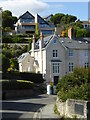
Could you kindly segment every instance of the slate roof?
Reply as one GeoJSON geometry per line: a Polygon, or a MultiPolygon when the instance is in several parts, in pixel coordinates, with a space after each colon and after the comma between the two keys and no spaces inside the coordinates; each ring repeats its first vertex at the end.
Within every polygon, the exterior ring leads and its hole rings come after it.
{"type": "Polygon", "coordinates": [[[74,49],[88,49],[88,45],[89,45],[88,39],[83,39],[85,40],[81,39],[76,40],[74,39],[65,38],[61,38],[59,39],[62,44],[67,48],[74,49]]]}
{"type": "MultiPolygon", "coordinates": [[[[46,36],[48,37],[43,38],[44,42],[43,48],[46,48],[44,47],[48,46],[49,42],[55,37],[57,37],[60,43],[66,47],[66,48],[75,49],[88,49],[88,44],[89,46],[90,42],[88,38],[83,38],[75,39],[71,39],[67,37],[67,38],[58,37],[58,36],[54,34],[55,35],[46,36]]],[[[35,49],[39,49],[39,44],[40,38],[35,44],[35,49]]]]}
{"type": "MultiPolygon", "coordinates": [[[[49,41],[52,39],[53,35],[48,36],[43,38],[44,43],[43,48],[48,45],[49,41]]],[[[40,38],[35,44],[35,49],[39,49],[39,44],[40,38]]]]}
{"type": "Polygon", "coordinates": [[[19,64],[21,62],[22,62],[29,53],[27,52],[25,53],[23,53],[18,59],[19,64]]]}

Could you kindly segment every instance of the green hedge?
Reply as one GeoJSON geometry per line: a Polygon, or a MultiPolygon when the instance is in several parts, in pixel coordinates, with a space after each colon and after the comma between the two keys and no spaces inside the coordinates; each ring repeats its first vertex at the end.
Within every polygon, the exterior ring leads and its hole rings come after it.
{"type": "Polygon", "coordinates": [[[17,72],[12,72],[10,73],[2,73],[2,79],[7,79],[11,80],[16,79],[14,80],[19,79],[21,79],[31,81],[35,83],[43,83],[44,81],[43,76],[42,78],[42,74],[31,73],[25,72],[19,72],[21,73],[17,72]]]}
{"type": "Polygon", "coordinates": [[[0,81],[1,82],[2,82],[2,90],[15,90],[28,89],[33,89],[34,85],[34,83],[30,81],[22,80],[12,80],[14,81],[10,80],[4,80],[2,81],[0,81]]]}
{"type": "Polygon", "coordinates": [[[22,35],[15,35],[11,36],[3,36],[2,38],[2,42],[5,43],[22,43],[27,41],[29,40],[25,39],[22,35]]]}

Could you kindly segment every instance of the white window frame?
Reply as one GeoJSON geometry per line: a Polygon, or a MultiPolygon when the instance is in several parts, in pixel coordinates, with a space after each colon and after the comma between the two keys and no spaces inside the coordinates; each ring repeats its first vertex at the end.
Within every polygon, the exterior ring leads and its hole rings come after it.
{"type": "Polygon", "coordinates": [[[59,74],[60,73],[59,64],[60,63],[54,63],[52,64],[53,66],[53,74],[59,74]]]}
{"type": "Polygon", "coordinates": [[[73,50],[69,50],[69,57],[73,57],[73,50]]]}
{"type": "Polygon", "coordinates": [[[53,50],[53,58],[57,58],[58,56],[58,50],[53,50]]]}
{"type": "Polygon", "coordinates": [[[69,72],[72,72],[74,67],[74,63],[72,62],[70,62],[69,65],[69,72]]]}

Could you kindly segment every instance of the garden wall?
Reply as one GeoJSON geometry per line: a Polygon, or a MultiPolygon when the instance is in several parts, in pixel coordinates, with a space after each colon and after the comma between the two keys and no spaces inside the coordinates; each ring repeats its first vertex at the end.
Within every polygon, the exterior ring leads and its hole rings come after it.
{"type": "Polygon", "coordinates": [[[60,102],[57,98],[56,102],[57,108],[60,113],[60,116],[64,116],[72,118],[74,117],[87,119],[87,115],[89,114],[90,111],[88,109],[87,111],[87,103],[89,102],[81,100],[69,99],[65,102],[60,102]],[[88,114],[87,113],[88,110],[88,114]]]}

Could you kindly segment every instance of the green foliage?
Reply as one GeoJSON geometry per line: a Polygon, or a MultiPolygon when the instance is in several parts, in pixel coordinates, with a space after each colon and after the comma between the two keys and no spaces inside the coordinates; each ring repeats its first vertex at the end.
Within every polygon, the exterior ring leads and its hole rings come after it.
{"type": "Polygon", "coordinates": [[[35,34],[38,35],[39,35],[40,31],[39,33],[39,27],[38,23],[36,23],[36,27],[35,34]]]}
{"type": "MultiPolygon", "coordinates": [[[[30,81],[22,80],[5,80],[3,81],[2,79],[2,89],[5,90],[15,90],[28,89],[32,89],[34,87],[34,83],[30,81]]],[[[0,82],[1,82],[1,81],[0,80],[0,82]]]]}
{"type": "Polygon", "coordinates": [[[18,69],[18,61],[16,59],[12,58],[10,60],[10,67],[13,69],[18,69]]]}
{"type": "Polygon", "coordinates": [[[7,70],[10,66],[10,62],[8,58],[4,55],[2,55],[2,70],[4,73],[8,71],[7,70]]]}
{"type": "Polygon", "coordinates": [[[88,74],[89,70],[88,68],[86,69],[82,67],[80,68],[75,68],[73,72],[74,73],[72,73],[68,75],[66,75],[60,79],[58,85],[56,87],[58,94],[59,99],[63,100],[61,101],[66,101],[68,99],[79,99],[88,100],[90,98],[90,94],[88,97],[88,91],[90,91],[90,83],[88,83],[88,74]]]}
{"type": "Polygon", "coordinates": [[[61,20],[60,24],[64,24],[62,25],[67,24],[74,22],[76,21],[74,20],[78,19],[74,16],[72,16],[67,14],[61,18],[61,20]]]}
{"type": "Polygon", "coordinates": [[[66,20],[67,23],[64,23],[64,27],[66,31],[66,38],[68,35],[68,29],[71,25],[72,26],[74,30],[74,34],[76,38],[83,37],[87,37],[88,35],[88,30],[84,29],[82,24],[81,21],[78,20],[77,22],[68,23],[66,20]]]}
{"type": "Polygon", "coordinates": [[[58,24],[60,24],[60,21],[63,16],[66,16],[64,14],[58,13],[54,15],[53,15],[50,20],[52,23],[53,21],[55,25],[58,24]]]}
{"type": "MultiPolygon", "coordinates": [[[[29,40],[25,39],[23,35],[18,35],[6,36],[3,35],[2,40],[3,43],[24,43],[28,41],[29,40]]],[[[5,29],[6,29],[6,28],[5,27],[5,29]]]]}
{"type": "Polygon", "coordinates": [[[57,108],[57,105],[55,103],[54,108],[54,113],[59,115],[60,117],[60,114],[57,108]]]}
{"type": "Polygon", "coordinates": [[[82,37],[87,37],[88,33],[88,31],[87,30],[83,28],[84,29],[77,28],[76,31],[76,36],[77,38],[82,37]]]}
{"type": "Polygon", "coordinates": [[[56,13],[58,14],[53,15],[50,20],[52,23],[53,21],[55,25],[60,24],[62,25],[67,24],[74,22],[76,22],[74,21],[78,19],[74,16],[66,14],[67,15],[60,13],[56,13]]]}
{"type": "Polygon", "coordinates": [[[26,51],[30,51],[31,49],[32,39],[29,40],[28,50],[26,51]]]}
{"type": "Polygon", "coordinates": [[[17,17],[13,16],[12,17],[12,12],[8,10],[6,10],[2,12],[2,26],[5,30],[6,27],[10,27],[12,29],[13,28],[13,24],[17,21],[17,17]]]}
{"type": "Polygon", "coordinates": [[[2,58],[2,62],[3,72],[7,72],[8,68],[13,68],[8,70],[10,71],[11,70],[18,70],[18,63],[17,59],[22,53],[27,52],[27,46],[20,47],[20,46],[15,45],[14,47],[10,48],[10,46],[6,44],[5,43],[2,47],[2,53],[3,57],[2,58]]]}

